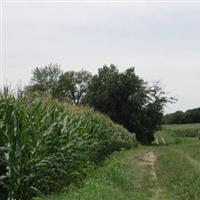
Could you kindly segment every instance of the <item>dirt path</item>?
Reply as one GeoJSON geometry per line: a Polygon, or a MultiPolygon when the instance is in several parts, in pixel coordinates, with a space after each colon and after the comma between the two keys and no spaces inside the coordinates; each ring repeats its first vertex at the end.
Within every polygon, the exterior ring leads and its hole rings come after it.
{"type": "Polygon", "coordinates": [[[156,156],[153,151],[149,151],[144,154],[142,158],[139,162],[139,164],[140,166],[145,168],[148,169],[148,174],[150,175],[151,179],[151,180],[153,183],[154,187],[152,187],[152,192],[153,194],[151,200],[160,200],[161,198],[161,193],[162,191],[159,185],[158,180],[156,173],[155,167],[156,157],[156,156]]]}
{"type": "Polygon", "coordinates": [[[148,152],[146,153],[145,153],[141,161],[140,160],[140,165],[144,165],[144,166],[146,165],[151,167],[150,169],[150,173],[153,179],[157,180],[157,176],[155,170],[155,165],[156,157],[154,153],[152,152],[148,152]]]}

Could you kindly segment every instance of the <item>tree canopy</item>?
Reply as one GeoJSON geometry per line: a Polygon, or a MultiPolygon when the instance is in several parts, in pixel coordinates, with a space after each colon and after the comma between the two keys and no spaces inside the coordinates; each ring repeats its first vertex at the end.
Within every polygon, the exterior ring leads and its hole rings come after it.
{"type": "Polygon", "coordinates": [[[90,72],[83,70],[77,72],[73,71],[68,71],[62,72],[59,65],[55,64],[51,64],[43,68],[34,68],[30,84],[26,87],[26,91],[32,92],[36,92],[43,95],[50,93],[53,98],[57,98],[63,101],[65,101],[74,105],[81,104],[88,105],[101,112],[109,116],[114,121],[122,125],[130,131],[135,133],[137,140],[143,143],[150,144],[154,139],[153,133],[159,128],[162,121],[163,113],[163,109],[166,104],[172,100],[168,98],[160,86],[158,82],[152,86],[149,86],[143,79],[136,75],[134,67],[130,67],[123,72],[120,72],[116,66],[112,64],[109,66],[105,65],[101,68],[99,68],[98,73],[92,76],[90,72]]]}
{"type": "Polygon", "coordinates": [[[135,132],[138,141],[145,143],[150,144],[154,139],[153,135],[155,131],[161,123],[163,114],[163,109],[166,103],[170,101],[170,98],[167,97],[161,88],[158,83],[157,83],[150,88],[146,82],[135,74],[135,69],[132,67],[128,69],[123,72],[119,72],[116,66],[110,65],[99,69],[98,74],[94,76],[91,80],[88,88],[88,92],[86,96],[86,101],[89,105],[102,112],[106,114],[114,121],[121,124],[125,127],[131,132],[135,132]]]}
{"type": "Polygon", "coordinates": [[[177,111],[173,113],[169,114],[166,114],[163,119],[163,123],[166,124],[176,124],[193,123],[200,123],[200,108],[193,108],[195,109],[190,109],[185,112],[181,111],[177,111]]]}
{"type": "Polygon", "coordinates": [[[61,74],[61,72],[60,65],[52,63],[50,63],[50,64],[44,67],[37,67],[32,71],[32,75],[30,83],[25,89],[26,91],[34,93],[38,93],[38,95],[42,95],[49,94],[49,93],[53,96],[55,96],[58,88],[58,81],[61,74]]]}
{"type": "Polygon", "coordinates": [[[90,73],[84,70],[82,70],[78,72],[72,71],[68,71],[64,73],[61,74],[58,84],[59,86],[57,91],[60,98],[64,98],[66,101],[71,102],[76,105],[81,103],[81,102],[87,91],[89,81],[92,76],[90,73]]]}

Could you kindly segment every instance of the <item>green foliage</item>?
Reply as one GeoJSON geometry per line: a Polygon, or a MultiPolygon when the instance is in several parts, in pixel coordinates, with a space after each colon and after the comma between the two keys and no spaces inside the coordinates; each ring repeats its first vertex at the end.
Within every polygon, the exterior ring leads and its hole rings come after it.
{"type": "Polygon", "coordinates": [[[200,108],[194,108],[196,109],[192,109],[185,111],[187,112],[178,111],[174,113],[168,114],[164,116],[163,121],[164,124],[177,124],[194,123],[200,123],[200,108]]]}
{"type": "Polygon", "coordinates": [[[71,102],[76,105],[81,103],[87,91],[88,86],[88,82],[89,82],[92,76],[89,72],[82,70],[78,72],[70,71],[68,71],[62,74],[61,75],[59,79],[57,92],[59,97],[60,98],[65,100],[66,101],[71,102]]]}
{"type": "Polygon", "coordinates": [[[38,100],[30,100],[25,97],[15,97],[8,93],[0,95],[0,157],[0,197],[19,200],[28,200],[35,196],[59,191],[64,187],[74,182],[78,182],[84,178],[87,172],[87,168],[93,163],[98,162],[113,151],[132,147],[135,143],[133,136],[126,130],[120,126],[115,124],[109,119],[87,108],[83,108],[71,107],[50,99],[38,100]]]}
{"type": "Polygon", "coordinates": [[[143,143],[150,144],[154,139],[153,135],[161,123],[163,111],[163,108],[170,99],[165,96],[165,94],[160,87],[158,83],[151,87],[148,87],[147,83],[136,75],[134,68],[129,68],[124,72],[120,73],[115,65],[110,65],[110,67],[106,66],[100,68],[97,75],[93,76],[90,83],[88,88],[88,92],[86,96],[86,102],[91,106],[102,112],[107,114],[111,119],[120,124],[122,124],[131,132],[135,132],[136,134],[137,140],[143,143]]]}
{"type": "MultiPolygon", "coordinates": [[[[108,199],[110,200],[115,199],[119,200],[130,199],[139,199],[143,200],[147,199],[172,200],[195,200],[199,199],[200,192],[199,188],[200,180],[200,149],[199,147],[200,143],[196,138],[184,137],[175,137],[168,134],[165,129],[156,133],[156,137],[159,143],[155,146],[141,146],[133,150],[117,153],[107,160],[103,166],[94,171],[89,179],[86,179],[84,185],[80,188],[75,187],[61,194],[49,197],[45,197],[44,199],[53,200],[74,200],[78,199],[83,200],[102,199],[108,199]],[[153,164],[148,156],[149,152],[153,152],[156,158],[156,160],[153,164]]],[[[196,128],[200,124],[190,125],[168,125],[168,128],[175,129],[181,129],[185,128],[189,129],[196,128]]]]}
{"type": "Polygon", "coordinates": [[[34,93],[38,96],[43,96],[47,94],[51,94],[52,96],[56,96],[56,94],[58,86],[58,81],[61,74],[61,70],[59,65],[57,64],[50,63],[49,65],[44,67],[45,68],[40,67],[42,68],[37,67],[33,70],[32,75],[31,81],[29,86],[27,86],[25,90],[30,93],[34,93]]]}
{"type": "Polygon", "coordinates": [[[47,66],[39,68],[38,67],[33,70],[30,84],[24,88],[26,92],[29,96],[38,97],[51,96],[54,98],[76,105],[82,103],[82,102],[87,91],[88,85],[89,82],[92,76],[88,71],[82,70],[77,72],[73,71],[62,72],[59,65],[51,63],[47,66]]]}
{"type": "Polygon", "coordinates": [[[46,96],[50,95],[54,98],[70,103],[74,105],[81,104],[86,104],[107,115],[114,121],[122,125],[130,131],[136,133],[137,140],[146,144],[150,144],[154,139],[154,133],[159,127],[161,123],[163,115],[163,107],[173,99],[167,97],[161,88],[158,82],[151,87],[142,79],[135,74],[135,70],[133,67],[129,68],[123,72],[120,72],[115,65],[104,66],[98,70],[98,74],[92,76],[89,72],[82,70],[78,72],[73,71],[61,72],[58,65],[51,64],[44,68],[36,68],[33,72],[31,85],[26,87],[26,92],[29,92],[29,96],[33,95],[46,96]]]}
{"type": "Polygon", "coordinates": [[[133,151],[129,152],[121,152],[111,156],[105,162],[103,167],[101,167],[91,174],[91,177],[85,181],[83,187],[79,188],[72,188],[65,193],[64,193],[50,197],[45,197],[44,200],[91,200],[95,199],[102,200],[128,200],[132,199],[139,200],[145,200],[149,199],[150,193],[147,189],[145,185],[146,183],[146,179],[139,169],[135,160],[129,160],[126,158],[136,153],[136,152],[133,151]]]}

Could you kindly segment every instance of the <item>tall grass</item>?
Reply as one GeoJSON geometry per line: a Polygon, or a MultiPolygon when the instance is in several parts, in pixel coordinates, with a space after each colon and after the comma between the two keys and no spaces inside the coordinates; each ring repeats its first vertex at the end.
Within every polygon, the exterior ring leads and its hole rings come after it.
{"type": "Polygon", "coordinates": [[[199,200],[200,194],[200,187],[199,189],[200,181],[200,176],[199,163],[196,161],[192,160],[187,156],[183,153],[167,148],[166,149],[162,149],[162,151],[159,156],[157,160],[156,169],[158,179],[161,185],[166,191],[169,197],[169,199],[178,200],[199,200]]]}
{"type": "Polygon", "coordinates": [[[127,130],[120,126],[115,124],[108,118],[100,114],[96,113],[91,109],[71,107],[52,100],[29,100],[22,95],[15,97],[7,92],[0,95],[0,199],[21,200],[28,200],[35,196],[56,192],[73,182],[78,182],[85,177],[90,164],[98,162],[106,156],[114,151],[123,148],[129,148],[135,144],[135,139],[127,130]]]}
{"type": "Polygon", "coordinates": [[[145,186],[148,181],[146,176],[137,165],[137,159],[130,159],[130,157],[136,154],[136,151],[131,150],[129,151],[123,151],[119,153],[113,154],[107,159],[103,166],[92,172],[91,176],[84,181],[84,185],[80,188],[72,187],[68,190],[60,194],[54,195],[49,197],[41,198],[41,200],[91,200],[95,199],[100,200],[128,200],[132,199],[139,200],[146,200],[150,199],[151,195],[151,191],[145,186]]]}
{"type": "Polygon", "coordinates": [[[156,171],[159,182],[164,191],[166,191],[167,195],[169,199],[178,200],[198,200],[200,196],[200,191],[199,187],[200,181],[200,155],[198,135],[198,130],[200,130],[200,124],[184,124],[180,125],[165,125],[163,130],[157,133],[157,136],[161,136],[165,139],[168,146],[158,148],[158,155],[156,163],[156,171]]]}

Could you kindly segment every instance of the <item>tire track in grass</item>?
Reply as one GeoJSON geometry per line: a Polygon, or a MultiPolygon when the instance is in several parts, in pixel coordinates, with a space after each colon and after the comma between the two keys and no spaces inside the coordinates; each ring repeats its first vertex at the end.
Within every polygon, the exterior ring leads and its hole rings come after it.
{"type": "Polygon", "coordinates": [[[199,162],[188,155],[183,151],[178,149],[175,148],[177,147],[171,146],[170,148],[166,148],[161,150],[162,151],[158,159],[158,164],[156,168],[156,170],[158,174],[159,181],[165,190],[169,199],[185,200],[184,199],[190,200],[199,199],[200,192],[199,188],[200,178],[199,180],[200,168],[200,162],[199,162]]]}
{"type": "Polygon", "coordinates": [[[155,163],[157,158],[154,152],[152,151],[150,151],[145,153],[139,163],[140,166],[145,168],[148,169],[148,175],[149,173],[151,183],[153,183],[153,187],[151,188],[152,194],[151,200],[158,200],[162,199],[163,200],[165,199],[162,193],[162,190],[159,184],[158,179],[155,168],[155,163]]]}
{"type": "Polygon", "coordinates": [[[199,171],[200,171],[200,161],[197,160],[193,158],[187,154],[183,151],[179,149],[173,149],[173,151],[179,154],[189,161],[193,167],[199,171]]]}

